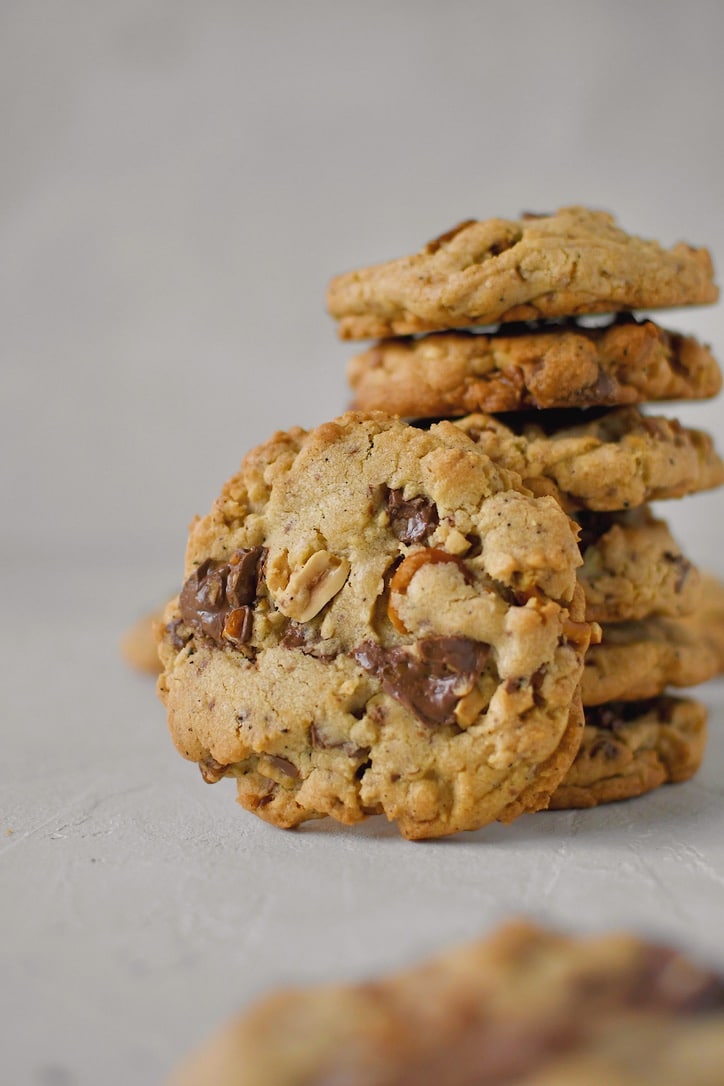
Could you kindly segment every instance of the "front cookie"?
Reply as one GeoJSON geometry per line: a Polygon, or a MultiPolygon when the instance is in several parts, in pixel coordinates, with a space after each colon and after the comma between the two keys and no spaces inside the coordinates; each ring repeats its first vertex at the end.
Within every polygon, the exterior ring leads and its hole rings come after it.
{"type": "Polygon", "coordinates": [[[349,824],[382,812],[411,839],[452,833],[543,806],[575,756],[581,726],[576,690],[590,633],[574,571],[581,561],[570,521],[553,500],[522,493],[519,478],[494,465],[460,429],[445,421],[424,432],[388,416],[350,414],[310,432],[279,434],[248,456],[209,514],[191,528],[184,589],[167,612],[161,652],[165,670],[158,684],[176,746],[186,757],[199,762],[206,780],[235,776],[242,805],[283,827],[328,814],[349,824]]]}

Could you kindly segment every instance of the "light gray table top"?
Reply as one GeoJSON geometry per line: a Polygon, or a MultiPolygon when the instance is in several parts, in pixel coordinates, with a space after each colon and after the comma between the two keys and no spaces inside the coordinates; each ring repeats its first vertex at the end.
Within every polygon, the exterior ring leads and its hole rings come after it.
{"type": "MultiPolygon", "coordinates": [[[[326,280],[336,271],[407,252],[459,220],[578,202],[614,209],[625,226],[646,236],[705,243],[724,262],[721,36],[724,12],[719,4],[461,3],[280,4],[25,2],[0,11],[2,166],[0,173],[0,282],[2,525],[0,544],[3,756],[0,765],[0,1081],[9,1086],[152,1086],[211,1027],[273,984],[369,976],[488,930],[513,913],[582,931],[624,926],[671,939],[724,965],[724,686],[712,682],[700,692],[712,709],[710,750],[697,779],[631,803],[588,812],[538,815],[445,842],[410,845],[379,819],[350,831],[325,823],[288,833],[266,826],[236,807],[230,781],[210,787],[172,749],[151,680],[126,668],[117,647],[127,625],[179,585],[187,521],[206,509],[245,451],[279,427],[322,423],[347,406],[344,365],[354,348],[337,342],[323,303],[326,280]]],[[[660,506],[690,558],[724,576],[720,493],[660,506]]],[[[724,351],[724,305],[665,316],[724,351]]],[[[664,411],[719,435],[724,409],[720,400],[664,411]]]]}

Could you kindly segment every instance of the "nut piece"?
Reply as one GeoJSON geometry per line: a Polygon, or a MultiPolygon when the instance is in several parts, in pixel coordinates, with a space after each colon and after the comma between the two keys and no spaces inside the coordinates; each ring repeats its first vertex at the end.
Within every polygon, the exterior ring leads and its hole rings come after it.
{"type": "Polygon", "coordinates": [[[409,633],[393,603],[394,594],[404,595],[415,573],[424,565],[431,563],[453,562],[462,570],[464,578],[468,578],[466,567],[459,557],[437,548],[427,548],[408,555],[396,570],[390,583],[390,597],[388,605],[388,615],[394,627],[401,633],[409,633]]]}
{"type": "Polygon", "coordinates": [[[457,722],[460,727],[464,728],[474,723],[485,706],[485,697],[477,687],[473,686],[469,693],[465,694],[458,703],[454,711],[455,717],[457,722]]]}
{"type": "Polygon", "coordinates": [[[302,567],[292,571],[284,589],[274,594],[275,603],[283,614],[299,622],[306,622],[315,616],[343,587],[351,568],[348,560],[336,556],[322,549],[309,557],[302,567]]]}

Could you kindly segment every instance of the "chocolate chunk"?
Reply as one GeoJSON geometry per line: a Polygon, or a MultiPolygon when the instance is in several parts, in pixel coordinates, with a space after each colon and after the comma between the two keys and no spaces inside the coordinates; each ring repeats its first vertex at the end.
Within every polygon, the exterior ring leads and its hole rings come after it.
{"type": "Polygon", "coordinates": [[[286,626],[284,633],[280,639],[280,645],[285,648],[289,649],[298,648],[304,648],[307,643],[306,631],[304,626],[290,619],[286,626]]]}
{"type": "Polygon", "coordinates": [[[248,642],[251,636],[253,621],[252,606],[256,598],[259,567],[266,553],[262,546],[244,550],[236,550],[227,563],[207,558],[187,580],[180,593],[180,610],[183,621],[196,629],[219,645],[230,643],[238,646],[248,642]]]}
{"type": "Polygon", "coordinates": [[[184,648],[191,636],[190,632],[184,629],[183,619],[177,617],[167,624],[166,631],[173,647],[178,651],[184,648]]]}
{"type": "Polygon", "coordinates": [[[275,755],[269,755],[269,759],[275,767],[287,776],[295,779],[299,777],[299,770],[292,762],[285,758],[275,755]]]}
{"type": "Polygon", "coordinates": [[[585,405],[611,405],[616,403],[616,396],[618,392],[618,385],[610,375],[604,370],[600,370],[596,382],[585,389],[584,395],[585,401],[585,405]]]}
{"type": "Polygon", "coordinates": [[[261,546],[246,550],[237,550],[231,559],[226,580],[226,599],[231,607],[240,607],[253,604],[257,596],[257,579],[259,566],[265,551],[261,546]]]}
{"type": "Polygon", "coordinates": [[[606,736],[599,736],[591,745],[588,752],[591,757],[602,757],[607,761],[614,761],[620,756],[621,749],[614,741],[606,736]]]}
{"type": "Polygon", "coordinates": [[[539,707],[543,706],[545,702],[542,692],[543,683],[547,673],[547,665],[543,665],[529,677],[512,677],[506,680],[504,687],[506,693],[511,694],[516,693],[525,688],[530,688],[534,704],[539,707]]]}
{"type": "Polygon", "coordinates": [[[459,699],[470,691],[485,667],[490,651],[488,644],[463,637],[434,637],[417,642],[413,648],[399,646],[388,650],[373,641],[363,642],[351,655],[366,670],[376,675],[385,691],[424,723],[431,726],[457,723],[454,713],[459,699]]]}
{"type": "Polygon", "coordinates": [[[329,662],[335,658],[337,654],[336,647],[329,642],[320,638],[318,629],[309,625],[289,620],[279,641],[280,646],[289,650],[298,649],[305,655],[313,657],[323,662],[329,662]]]}
{"type": "Polygon", "coordinates": [[[665,560],[672,564],[677,569],[677,578],[675,582],[675,591],[678,593],[682,591],[684,584],[692,569],[692,563],[687,560],[683,555],[665,551],[664,556],[665,560]]]}
{"type": "Polygon", "coordinates": [[[435,503],[422,495],[405,501],[402,489],[394,489],[387,492],[386,505],[390,520],[390,526],[394,534],[402,543],[409,544],[423,542],[433,533],[439,522],[439,516],[435,503]]]}
{"type": "Polygon", "coordinates": [[[199,762],[199,768],[204,781],[211,784],[215,783],[224,777],[228,766],[218,762],[210,755],[199,762]]]}
{"type": "Polygon", "coordinates": [[[318,750],[338,750],[346,755],[351,759],[366,758],[369,754],[369,748],[362,748],[350,740],[337,739],[333,740],[320,729],[314,721],[310,728],[310,740],[312,748],[318,750]]]}
{"type": "Polygon", "coordinates": [[[482,541],[479,535],[471,532],[466,535],[466,539],[470,545],[470,549],[466,552],[465,556],[468,560],[479,556],[482,552],[482,541]]]}

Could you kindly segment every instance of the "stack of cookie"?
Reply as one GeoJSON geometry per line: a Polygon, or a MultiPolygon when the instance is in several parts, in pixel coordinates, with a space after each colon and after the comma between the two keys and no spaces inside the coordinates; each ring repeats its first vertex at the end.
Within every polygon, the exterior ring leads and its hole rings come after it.
{"type": "Polygon", "coordinates": [[[669,696],[667,687],[689,687],[705,681],[723,669],[724,588],[710,578],[702,595],[702,577],[677,547],[666,523],[653,515],[647,503],[722,485],[724,468],[708,434],[682,427],[675,419],[641,412],[641,403],[710,397],[720,392],[721,374],[709,350],[691,337],[667,331],[649,319],[632,317],[632,310],[711,303],[719,297],[708,252],[680,243],[670,250],[624,233],[609,215],[574,206],[550,215],[524,215],[520,221],[465,221],[412,256],[336,277],[329,286],[328,305],[343,339],[383,338],[350,362],[348,373],[358,409],[388,411],[410,420],[452,419],[496,464],[518,473],[534,495],[552,495],[579,526],[582,563],[578,576],[586,596],[586,619],[602,625],[602,640],[587,652],[581,688],[587,723],[578,756],[550,800],[550,807],[588,806],[645,792],[668,780],[684,780],[698,768],[704,748],[706,711],[698,700],[669,696]]]}
{"type": "MultiPolygon", "coordinates": [[[[717,296],[708,253],[680,245],[669,251],[623,234],[608,216],[575,208],[549,216],[461,225],[407,260],[340,276],[330,286],[329,305],[344,338],[386,337],[350,365],[357,409],[312,430],[280,433],[247,454],[208,514],[191,525],[183,585],[160,621],[161,694],[177,750],[198,764],[206,782],[235,778],[241,805],[284,828],[327,815],[347,824],[382,813],[409,839],[443,836],[550,807],[582,806],[636,794],[694,773],[704,747],[705,709],[693,699],[669,696],[666,687],[704,682],[722,666],[722,646],[697,617],[701,578],[645,503],[722,484],[724,468],[708,436],[639,410],[642,400],[711,396],[719,390],[720,372],[709,352],[694,340],[621,315],[638,307],[713,302],[717,296]],[[573,322],[574,316],[614,312],[604,324],[573,322]]],[[[714,599],[722,630],[724,604],[714,599]]]]}

